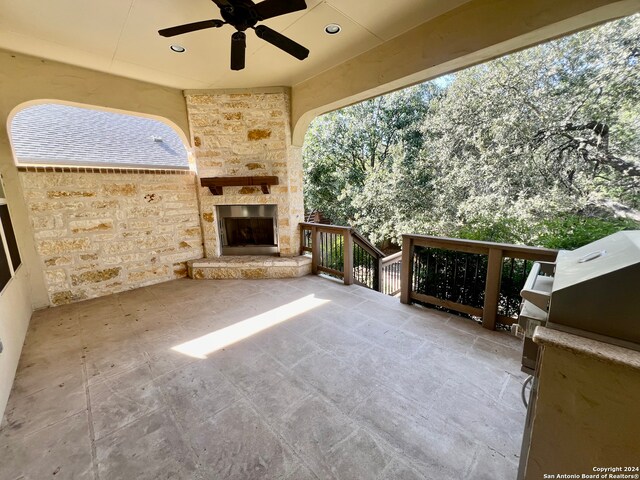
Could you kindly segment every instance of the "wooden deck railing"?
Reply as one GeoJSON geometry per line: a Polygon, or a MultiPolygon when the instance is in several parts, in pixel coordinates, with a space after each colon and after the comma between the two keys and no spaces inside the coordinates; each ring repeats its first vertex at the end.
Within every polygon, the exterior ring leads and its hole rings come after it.
{"type": "Polygon", "coordinates": [[[301,224],[301,252],[311,252],[312,260],[312,273],[325,273],[343,280],[345,284],[357,284],[376,290],[381,290],[381,263],[385,257],[384,253],[377,248],[351,227],[304,222],[301,224]]]}
{"type": "Polygon", "coordinates": [[[542,248],[418,235],[403,235],[401,278],[401,303],[416,301],[437,306],[482,318],[483,327],[495,330],[496,323],[513,324],[520,302],[519,293],[534,261],[554,261],[558,251],[542,248]]]}
{"type": "Polygon", "coordinates": [[[395,296],[401,291],[401,276],[402,252],[399,252],[382,258],[380,264],[380,276],[382,280],[382,285],[380,291],[385,294],[395,296]]]}

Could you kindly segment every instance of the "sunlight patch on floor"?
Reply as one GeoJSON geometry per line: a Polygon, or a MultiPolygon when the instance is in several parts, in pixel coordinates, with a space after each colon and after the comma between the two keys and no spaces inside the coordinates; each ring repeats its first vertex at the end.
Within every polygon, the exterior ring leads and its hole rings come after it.
{"type": "Polygon", "coordinates": [[[194,358],[205,359],[210,354],[288,320],[330,302],[330,300],[317,298],[312,294],[287,304],[213,332],[173,347],[171,349],[194,358]]]}

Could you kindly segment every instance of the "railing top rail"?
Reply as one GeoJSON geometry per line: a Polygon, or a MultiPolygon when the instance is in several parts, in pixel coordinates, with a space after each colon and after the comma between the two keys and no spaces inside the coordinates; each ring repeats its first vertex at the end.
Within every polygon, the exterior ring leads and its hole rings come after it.
{"type": "Polygon", "coordinates": [[[310,222],[298,222],[304,228],[310,228],[315,227],[320,230],[326,230],[328,229],[346,231],[352,231],[352,227],[345,226],[341,226],[326,224],[310,222]]]}
{"type": "Polygon", "coordinates": [[[382,264],[383,266],[389,263],[392,263],[401,260],[402,256],[402,250],[398,252],[387,256],[382,259],[382,264]]]}
{"type": "Polygon", "coordinates": [[[375,256],[382,258],[386,255],[365,238],[356,230],[352,230],[352,235],[356,241],[358,243],[362,246],[366,248],[375,256]]]}
{"type": "Polygon", "coordinates": [[[412,234],[403,234],[403,238],[411,239],[414,244],[439,248],[448,248],[453,250],[476,251],[479,253],[485,253],[491,249],[499,249],[511,254],[534,254],[546,257],[556,257],[558,250],[536,247],[472,240],[433,236],[412,234]]]}

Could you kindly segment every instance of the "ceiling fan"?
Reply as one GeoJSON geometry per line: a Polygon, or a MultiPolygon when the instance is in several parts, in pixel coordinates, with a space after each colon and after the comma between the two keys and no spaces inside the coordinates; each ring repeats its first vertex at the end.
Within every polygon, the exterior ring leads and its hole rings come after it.
{"type": "Polygon", "coordinates": [[[218,19],[206,20],[163,29],[157,32],[164,37],[170,37],[208,28],[219,28],[226,24],[232,25],[237,31],[231,36],[231,70],[242,70],[245,66],[246,30],[251,27],[258,37],[281,49],[300,60],[304,60],[310,54],[308,49],[287,37],[264,25],[255,25],[260,21],[297,11],[303,10],[307,8],[305,0],[264,0],[256,4],[251,0],[211,0],[219,7],[223,20],[218,19]]]}

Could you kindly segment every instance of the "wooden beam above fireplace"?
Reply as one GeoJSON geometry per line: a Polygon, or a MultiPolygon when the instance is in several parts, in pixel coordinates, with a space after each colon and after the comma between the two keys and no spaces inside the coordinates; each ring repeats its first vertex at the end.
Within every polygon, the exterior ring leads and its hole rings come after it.
{"type": "Polygon", "coordinates": [[[279,184],[278,177],[276,176],[250,176],[246,177],[206,177],[200,179],[201,186],[208,187],[213,195],[223,195],[223,187],[236,186],[260,186],[263,194],[270,194],[270,186],[279,184]]]}

